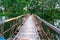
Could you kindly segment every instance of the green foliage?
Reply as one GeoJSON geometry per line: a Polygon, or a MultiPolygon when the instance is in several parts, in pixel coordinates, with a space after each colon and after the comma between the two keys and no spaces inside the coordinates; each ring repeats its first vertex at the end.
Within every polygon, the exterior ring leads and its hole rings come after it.
{"type": "MultiPolygon", "coordinates": [[[[16,15],[17,14],[18,17],[18,13],[19,15],[27,13],[27,11],[23,9],[25,6],[27,6],[27,4],[26,1],[23,0],[23,1],[22,0],[2,0],[2,4],[4,7],[5,8],[5,13],[6,15],[16,15]]],[[[3,13],[3,12],[2,12],[3,13]]],[[[4,15],[4,14],[3,15],[4,15]]]]}
{"type": "Polygon", "coordinates": [[[16,16],[29,13],[38,15],[39,16],[42,18],[44,18],[46,20],[51,20],[52,18],[55,19],[60,19],[59,16],[60,18],[60,13],[59,9],[55,9],[56,4],[60,4],[59,1],[60,0],[0,0],[2,1],[1,4],[5,9],[5,11],[4,9],[5,14],[3,14],[3,11],[1,12],[0,13],[2,13],[0,16],[3,15],[5,15],[16,17],[14,16],[18,15],[16,16]]]}

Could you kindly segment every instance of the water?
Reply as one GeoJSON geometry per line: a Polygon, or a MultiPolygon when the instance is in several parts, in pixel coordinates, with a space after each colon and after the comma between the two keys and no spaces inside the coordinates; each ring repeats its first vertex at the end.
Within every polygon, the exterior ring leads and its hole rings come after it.
{"type": "Polygon", "coordinates": [[[7,40],[3,38],[5,37],[0,37],[0,40],[7,40]]]}

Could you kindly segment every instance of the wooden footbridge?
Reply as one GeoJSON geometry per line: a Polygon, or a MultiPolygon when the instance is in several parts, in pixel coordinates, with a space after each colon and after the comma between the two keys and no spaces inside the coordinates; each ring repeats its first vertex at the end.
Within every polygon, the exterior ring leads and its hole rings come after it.
{"type": "Polygon", "coordinates": [[[37,16],[38,15],[31,14],[33,15],[28,14],[27,15],[23,15],[13,18],[12,18],[5,20],[1,25],[0,23],[1,27],[0,36],[5,37],[7,40],[60,40],[60,29],[51,24],[37,16]],[[52,35],[57,35],[55,36],[52,35]],[[7,26],[6,27],[6,25],[7,25],[7,26]],[[56,38],[57,39],[55,39],[55,38],[56,38]]]}

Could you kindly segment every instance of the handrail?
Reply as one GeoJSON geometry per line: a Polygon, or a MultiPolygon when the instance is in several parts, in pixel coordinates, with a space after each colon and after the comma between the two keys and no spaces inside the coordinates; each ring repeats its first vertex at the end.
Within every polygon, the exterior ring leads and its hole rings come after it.
{"type": "Polygon", "coordinates": [[[59,34],[60,34],[60,29],[55,26],[51,24],[39,17],[40,16],[35,15],[35,17],[36,17],[41,21],[51,28],[53,30],[59,34]]]}
{"type": "MultiPolygon", "coordinates": [[[[14,20],[15,20],[24,16],[25,15],[23,15],[13,18],[5,20],[4,23],[7,22],[14,20]]],[[[21,22],[19,22],[17,23],[10,28],[5,31],[1,34],[0,35],[0,36],[5,33],[12,29],[13,27],[17,27],[15,26],[21,22]]]]}
{"type": "Polygon", "coordinates": [[[3,22],[8,22],[19,18],[25,15],[20,15],[20,16],[13,18],[8,19],[3,22]]]}

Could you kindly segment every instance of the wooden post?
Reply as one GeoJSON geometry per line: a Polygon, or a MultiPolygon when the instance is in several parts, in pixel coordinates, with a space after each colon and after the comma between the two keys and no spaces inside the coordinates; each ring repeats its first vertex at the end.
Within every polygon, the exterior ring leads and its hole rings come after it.
{"type": "MultiPolygon", "coordinates": [[[[14,30],[15,26],[14,28],[13,26],[11,36],[14,32],[14,30]]],[[[16,24],[15,20],[14,19],[13,24],[12,26],[16,24]]]]}
{"type": "Polygon", "coordinates": [[[51,37],[50,34],[50,27],[47,27],[47,29],[46,33],[49,38],[51,37]]]}
{"type": "MultiPolygon", "coordinates": [[[[10,32],[9,37],[11,37],[11,36],[14,32],[14,27],[13,27],[10,32]]],[[[12,26],[15,24],[15,20],[14,19],[12,26]]]]}
{"type": "Polygon", "coordinates": [[[1,27],[2,27],[1,29],[1,33],[3,37],[4,36],[3,31],[4,33],[4,22],[1,27]]]}

